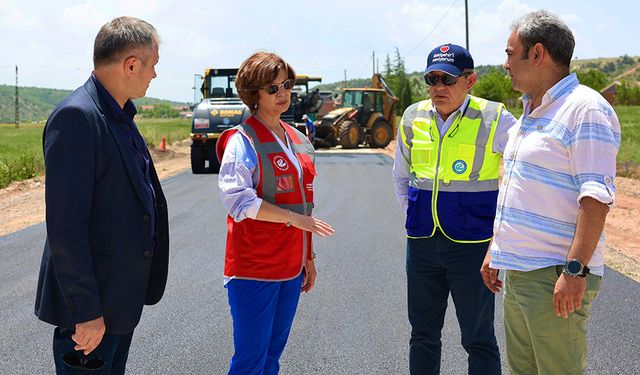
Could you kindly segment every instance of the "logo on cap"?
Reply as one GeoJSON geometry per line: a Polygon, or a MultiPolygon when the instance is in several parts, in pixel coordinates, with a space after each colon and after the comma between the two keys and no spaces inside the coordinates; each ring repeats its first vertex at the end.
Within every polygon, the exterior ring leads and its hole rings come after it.
{"type": "Polygon", "coordinates": [[[281,156],[276,156],[273,160],[275,166],[279,169],[283,171],[286,171],[289,167],[288,162],[281,156]]]}
{"type": "Polygon", "coordinates": [[[457,174],[463,174],[467,169],[467,165],[465,161],[459,159],[454,162],[452,166],[453,172],[457,174]]]}
{"type": "Polygon", "coordinates": [[[445,52],[449,51],[450,47],[446,45],[440,47],[440,51],[443,53],[447,53],[445,52]]]}

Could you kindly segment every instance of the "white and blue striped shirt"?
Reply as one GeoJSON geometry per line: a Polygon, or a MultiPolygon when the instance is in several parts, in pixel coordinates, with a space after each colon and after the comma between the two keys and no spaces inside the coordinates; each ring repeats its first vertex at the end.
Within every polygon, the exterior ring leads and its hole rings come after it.
{"type": "MultiPolygon", "coordinates": [[[[614,178],[616,170],[616,156],[621,142],[621,128],[614,110],[599,93],[579,83],[575,74],[571,74],[549,89],[544,96],[540,106],[531,111],[530,96],[523,96],[524,114],[509,131],[509,138],[504,152],[505,174],[498,198],[497,213],[494,224],[494,237],[491,248],[491,268],[528,271],[565,263],[575,232],[580,199],[587,196],[609,205],[613,204],[615,196],[614,178]]],[[[592,274],[602,275],[604,270],[604,234],[600,239],[589,264],[592,274]]]]}

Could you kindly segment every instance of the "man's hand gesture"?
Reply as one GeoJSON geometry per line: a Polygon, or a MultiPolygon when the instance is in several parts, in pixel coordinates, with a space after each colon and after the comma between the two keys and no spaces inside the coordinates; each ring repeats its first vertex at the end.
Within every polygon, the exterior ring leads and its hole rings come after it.
{"type": "Polygon", "coordinates": [[[480,270],[481,275],[484,283],[487,288],[494,293],[498,293],[503,286],[502,281],[498,277],[498,270],[490,267],[490,263],[491,259],[489,250],[486,255],[480,270]]]}
{"type": "Polygon", "coordinates": [[[553,299],[553,307],[557,316],[562,316],[563,318],[567,318],[569,313],[571,313],[581,308],[582,299],[586,290],[586,278],[580,277],[572,277],[562,274],[561,273],[555,285],[553,299]]]}
{"type": "Polygon", "coordinates": [[[82,350],[86,356],[93,351],[100,343],[104,335],[106,329],[103,317],[99,317],[99,318],[89,321],[76,324],[75,335],[74,333],[71,337],[77,345],[73,348],[78,351],[82,350]]]}

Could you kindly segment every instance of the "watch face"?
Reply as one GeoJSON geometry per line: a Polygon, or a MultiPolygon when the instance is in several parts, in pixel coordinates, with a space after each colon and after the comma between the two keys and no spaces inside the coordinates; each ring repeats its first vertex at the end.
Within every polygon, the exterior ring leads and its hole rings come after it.
{"type": "Polygon", "coordinates": [[[566,267],[568,272],[574,274],[576,274],[580,272],[582,268],[581,264],[577,261],[571,261],[567,263],[566,267]]]}

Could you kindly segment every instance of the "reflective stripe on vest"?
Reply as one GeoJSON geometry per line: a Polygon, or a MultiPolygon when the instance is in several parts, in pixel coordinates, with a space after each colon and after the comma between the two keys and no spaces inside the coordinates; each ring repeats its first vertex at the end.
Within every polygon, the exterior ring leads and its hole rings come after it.
{"type": "MultiPolygon", "coordinates": [[[[257,140],[252,142],[259,159],[260,175],[260,181],[256,189],[259,197],[282,208],[306,215],[311,215],[314,199],[304,200],[300,203],[291,203],[291,199],[286,199],[294,189],[293,183],[297,183],[300,192],[305,192],[308,187],[312,190],[312,186],[303,186],[304,182],[300,179],[294,166],[290,166],[294,170],[283,171],[282,166],[287,166],[290,161],[269,130],[260,137],[251,125],[245,123],[238,126],[239,130],[252,140],[257,140]],[[288,180],[287,176],[291,176],[290,171],[296,171],[293,181],[288,180]],[[272,139],[262,139],[266,136],[272,139]]],[[[313,147],[298,131],[287,125],[287,133],[291,142],[291,147],[301,166],[301,172],[313,165],[314,161],[313,147]]]]}
{"type": "Polygon", "coordinates": [[[450,239],[459,242],[482,242],[490,239],[497,195],[500,160],[501,156],[493,152],[493,143],[497,124],[504,105],[471,96],[469,103],[463,114],[459,114],[441,139],[435,118],[430,115],[431,101],[427,100],[412,105],[404,113],[401,125],[401,136],[410,153],[409,202],[410,208],[407,214],[407,229],[409,237],[431,237],[438,227],[450,239]],[[427,206],[430,218],[425,218],[427,206]]]}
{"type": "MultiPolygon", "coordinates": [[[[307,259],[311,258],[311,234],[294,227],[288,227],[284,224],[263,221],[246,218],[237,222],[228,215],[227,222],[228,229],[224,273],[225,277],[267,281],[281,281],[293,279],[299,275],[307,259]]],[[[301,133],[286,124],[282,124],[291,142],[292,149],[301,167],[301,177],[293,164],[288,158],[271,132],[251,116],[245,123],[228,130],[242,133],[251,143],[258,157],[259,181],[256,191],[258,196],[265,201],[300,214],[310,215],[313,207],[313,179],[315,175],[313,147],[301,133]]]]}

